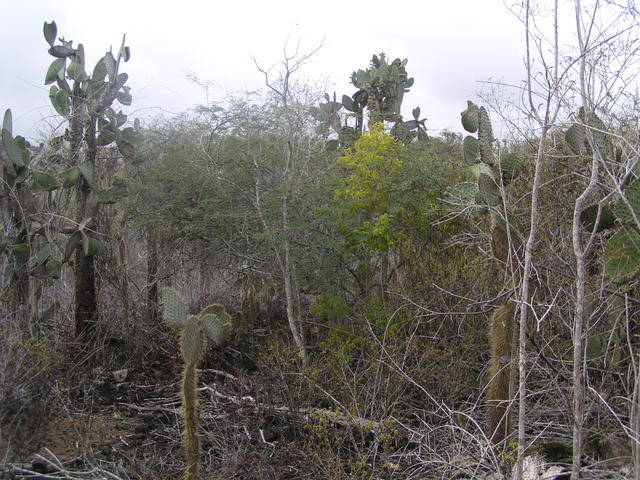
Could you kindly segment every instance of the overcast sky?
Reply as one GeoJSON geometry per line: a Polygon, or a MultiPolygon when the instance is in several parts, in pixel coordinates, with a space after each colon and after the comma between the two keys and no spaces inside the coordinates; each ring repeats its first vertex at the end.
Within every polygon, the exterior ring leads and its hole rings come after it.
{"type": "Polygon", "coordinates": [[[354,69],[366,68],[373,53],[385,52],[389,58],[408,58],[407,70],[415,79],[414,87],[405,97],[406,112],[419,105],[430,132],[438,134],[443,129],[459,130],[459,113],[482,87],[481,81],[491,80],[517,84],[521,80],[524,37],[522,25],[505,7],[502,0],[341,1],[308,2],[304,1],[183,0],[179,1],[113,0],[101,2],[90,0],[0,0],[3,15],[0,19],[0,109],[12,108],[14,118],[14,133],[33,137],[44,130],[42,119],[54,125],[56,121],[49,104],[48,88],[43,85],[45,72],[51,61],[42,32],[43,22],[56,20],[59,35],[84,44],[89,70],[111,45],[117,50],[124,32],[133,57],[121,70],[128,73],[134,103],[124,109],[132,118],[179,113],[207,101],[204,90],[187,79],[190,74],[212,84],[208,92],[209,100],[216,101],[231,93],[262,88],[263,78],[254,65],[252,56],[267,68],[279,60],[286,37],[301,38],[303,50],[313,50],[324,38],[324,46],[302,73],[310,79],[327,77],[330,92],[353,94],[348,77],[354,69]]]}

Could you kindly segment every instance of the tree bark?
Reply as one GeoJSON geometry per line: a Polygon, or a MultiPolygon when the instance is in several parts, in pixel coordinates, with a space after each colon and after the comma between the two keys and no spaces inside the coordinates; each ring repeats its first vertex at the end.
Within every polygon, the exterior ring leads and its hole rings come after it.
{"type": "Polygon", "coordinates": [[[151,234],[147,234],[147,297],[146,308],[148,321],[154,323],[160,320],[159,310],[158,287],[157,277],[158,273],[158,252],[157,241],[151,234]]]}

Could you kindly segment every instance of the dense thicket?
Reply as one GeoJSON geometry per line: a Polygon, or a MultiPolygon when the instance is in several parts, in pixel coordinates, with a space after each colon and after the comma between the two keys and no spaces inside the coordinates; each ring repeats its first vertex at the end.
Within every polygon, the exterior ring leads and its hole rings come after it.
{"type": "MultiPolygon", "coordinates": [[[[36,147],[13,131],[10,110],[5,114],[2,133],[2,299],[0,332],[2,452],[11,462],[47,444],[24,432],[52,430],[55,421],[41,414],[47,406],[54,418],[119,417],[131,410],[145,418],[147,439],[131,452],[111,444],[99,451],[84,422],[78,429],[85,467],[99,458],[125,477],[174,478],[185,466],[173,450],[178,441],[175,379],[180,361],[176,338],[182,328],[182,354],[186,360],[183,387],[190,463],[201,454],[202,468],[212,478],[492,478],[513,471],[516,478],[539,460],[572,465],[572,477],[640,475],[639,296],[640,182],[638,178],[637,94],[630,89],[636,74],[625,69],[638,59],[633,38],[635,10],[616,6],[607,12],[631,27],[585,35],[581,14],[599,12],[576,3],[578,55],[561,57],[559,43],[538,52],[545,59],[543,75],[537,75],[528,50],[521,117],[469,102],[461,117],[466,136],[449,132],[429,135],[419,107],[405,120],[402,107],[413,83],[404,60],[375,55],[369,66],[352,74],[354,94],[324,96],[296,79],[311,54],[285,55],[278,78],[265,71],[266,91],[239,95],[166,119],[127,126],[128,117],[114,106],[132,102],[119,66],[131,56],[124,43],[117,57],[108,52],[87,75],[83,47],[56,41],[56,24],[45,24],[45,38],[55,59],[46,74],[54,108],[67,122],[67,131],[36,147]],[[205,316],[232,313],[231,339],[207,352],[203,348],[205,316]],[[180,305],[180,322],[167,321],[166,286],[180,305]],[[514,127],[509,142],[497,138],[494,129],[500,115],[514,127]],[[198,367],[201,371],[200,408],[194,394],[198,367]],[[200,436],[196,435],[198,408],[202,410],[200,436]]],[[[527,38],[538,42],[545,36],[527,25],[527,38]]],[[[522,16],[531,19],[530,5],[524,2],[522,16]]],[[[186,478],[199,474],[192,463],[186,478]]]]}

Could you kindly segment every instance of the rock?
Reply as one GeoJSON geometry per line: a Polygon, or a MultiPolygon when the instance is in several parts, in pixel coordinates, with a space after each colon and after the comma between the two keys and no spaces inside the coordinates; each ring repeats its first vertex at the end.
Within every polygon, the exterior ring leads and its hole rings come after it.
{"type": "Polygon", "coordinates": [[[113,371],[112,374],[114,378],[117,383],[123,383],[126,378],[128,374],[128,369],[120,369],[122,370],[113,371]]]}

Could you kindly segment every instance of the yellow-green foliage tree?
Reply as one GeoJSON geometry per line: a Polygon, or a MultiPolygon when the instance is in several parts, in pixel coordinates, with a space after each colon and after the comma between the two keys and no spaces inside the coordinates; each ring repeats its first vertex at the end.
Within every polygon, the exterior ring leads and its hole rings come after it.
{"type": "Polygon", "coordinates": [[[347,209],[357,220],[353,228],[345,232],[347,250],[355,251],[361,246],[380,251],[386,251],[403,237],[402,233],[393,229],[390,199],[394,186],[402,172],[403,162],[400,157],[403,145],[392,136],[384,132],[383,123],[377,123],[372,126],[371,131],[359,138],[352,149],[347,149],[344,155],[338,161],[347,168],[348,173],[341,187],[337,189],[335,195],[336,199],[344,201],[347,209]]]}

